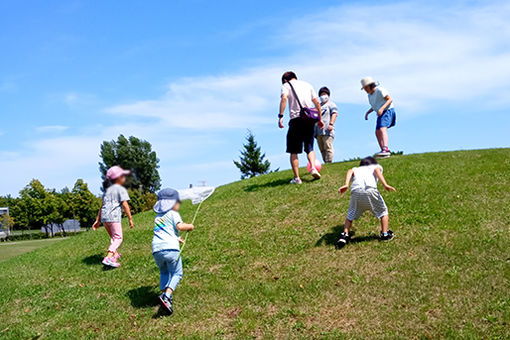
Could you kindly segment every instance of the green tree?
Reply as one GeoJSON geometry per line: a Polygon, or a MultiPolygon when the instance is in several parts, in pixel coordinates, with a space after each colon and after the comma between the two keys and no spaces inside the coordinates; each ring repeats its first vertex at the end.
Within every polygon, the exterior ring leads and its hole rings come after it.
{"type": "Polygon", "coordinates": [[[1,229],[7,230],[10,232],[14,225],[14,219],[8,214],[2,214],[0,217],[0,225],[1,229]]]}
{"type": "Polygon", "coordinates": [[[238,167],[241,172],[241,179],[254,177],[260,174],[264,174],[269,172],[270,167],[270,163],[268,160],[264,160],[265,156],[265,153],[262,153],[261,149],[255,140],[255,137],[251,131],[248,131],[248,134],[246,138],[246,144],[243,145],[244,149],[241,152],[240,160],[233,163],[238,167]]]}
{"type": "Polygon", "coordinates": [[[121,134],[116,141],[104,141],[100,148],[100,154],[102,161],[99,165],[103,179],[105,178],[106,172],[111,166],[118,165],[125,169],[131,169],[132,175],[127,177],[126,188],[136,189],[142,192],[155,192],[161,187],[160,178],[158,170],[159,166],[159,160],[156,155],[156,152],[152,150],[151,144],[147,141],[131,136],[128,139],[121,134]]]}
{"type": "Polygon", "coordinates": [[[69,205],[69,217],[80,221],[80,225],[83,227],[90,228],[95,220],[101,205],[101,199],[97,197],[88,189],[88,185],[82,179],[78,179],[74,185],[73,189],[67,194],[69,205]]]}
{"type": "Polygon", "coordinates": [[[61,231],[63,235],[65,235],[65,231],[63,226],[64,222],[68,219],[69,213],[68,214],[69,209],[68,202],[65,201],[62,196],[54,191],[48,191],[41,203],[44,212],[42,216],[40,216],[42,222],[48,236],[48,229],[50,229],[53,237],[54,230],[50,225],[54,224],[58,226],[61,231]]]}
{"type": "Polygon", "coordinates": [[[34,179],[20,191],[20,198],[15,208],[14,206],[13,213],[15,214],[17,222],[25,229],[37,229],[44,226],[43,216],[47,214],[43,206],[43,202],[47,194],[46,190],[40,181],[34,179]]]}

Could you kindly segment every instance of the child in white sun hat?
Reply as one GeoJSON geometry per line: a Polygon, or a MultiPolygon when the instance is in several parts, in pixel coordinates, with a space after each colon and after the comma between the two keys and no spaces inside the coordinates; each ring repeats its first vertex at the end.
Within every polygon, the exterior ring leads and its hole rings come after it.
{"type": "Polygon", "coordinates": [[[375,155],[378,157],[389,157],[391,154],[388,144],[388,134],[387,130],[396,125],[396,115],[392,98],[386,89],[376,83],[374,79],[370,77],[366,77],[361,80],[362,90],[366,91],[368,95],[368,99],[371,107],[366,113],[365,120],[368,120],[369,114],[376,111],[377,116],[376,131],[376,135],[381,151],[375,155]]]}
{"type": "Polygon", "coordinates": [[[193,224],[184,223],[179,213],[180,205],[180,198],[179,194],[176,190],[169,188],[165,188],[158,192],[158,200],[154,207],[155,216],[152,247],[153,256],[160,271],[160,289],[162,293],[159,297],[159,301],[162,306],[170,315],[174,313],[173,304],[173,294],[183,275],[182,258],[181,260],[179,243],[185,242],[179,236],[179,231],[192,231],[194,228],[193,224]]]}

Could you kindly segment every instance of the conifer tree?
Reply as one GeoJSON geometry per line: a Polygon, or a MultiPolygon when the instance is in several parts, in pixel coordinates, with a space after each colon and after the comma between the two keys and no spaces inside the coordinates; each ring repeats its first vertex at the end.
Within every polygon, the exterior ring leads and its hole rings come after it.
{"type": "Polygon", "coordinates": [[[264,174],[269,172],[270,165],[269,161],[264,159],[266,155],[263,153],[255,140],[255,137],[251,131],[248,131],[248,134],[246,138],[246,144],[243,145],[244,149],[241,152],[240,160],[233,163],[238,167],[241,172],[241,179],[250,178],[256,176],[260,174],[264,174]]]}

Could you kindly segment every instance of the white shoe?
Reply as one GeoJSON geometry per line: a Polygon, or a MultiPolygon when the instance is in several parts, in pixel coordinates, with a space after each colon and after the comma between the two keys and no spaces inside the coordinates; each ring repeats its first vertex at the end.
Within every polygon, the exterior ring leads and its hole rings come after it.
{"type": "Polygon", "coordinates": [[[311,173],[311,174],[314,178],[315,179],[320,179],[321,177],[320,173],[316,170],[318,169],[313,168],[310,173],[311,173]]]}
{"type": "Polygon", "coordinates": [[[375,157],[378,158],[387,158],[391,156],[391,152],[387,151],[382,151],[380,152],[375,154],[375,157]]]}
{"type": "Polygon", "coordinates": [[[295,178],[291,180],[290,183],[291,184],[302,184],[302,180],[299,178],[295,178]]]}

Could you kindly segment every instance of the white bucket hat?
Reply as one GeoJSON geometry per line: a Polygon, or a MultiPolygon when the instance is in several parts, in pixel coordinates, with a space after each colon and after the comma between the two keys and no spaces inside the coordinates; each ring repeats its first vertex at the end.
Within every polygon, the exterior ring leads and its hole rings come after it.
{"type": "Polygon", "coordinates": [[[363,77],[365,78],[361,79],[361,83],[362,87],[361,89],[363,90],[365,86],[369,85],[374,84],[376,83],[374,79],[373,78],[368,76],[369,77],[363,77]]]}

